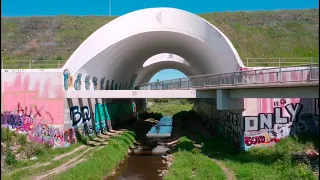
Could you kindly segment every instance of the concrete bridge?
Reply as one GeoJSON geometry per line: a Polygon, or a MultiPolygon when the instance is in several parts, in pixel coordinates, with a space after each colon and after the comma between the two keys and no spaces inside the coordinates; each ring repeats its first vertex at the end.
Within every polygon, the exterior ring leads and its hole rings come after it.
{"type": "MultiPolygon", "coordinates": [[[[202,18],[198,16],[182,10],[170,8],[152,8],[133,12],[120,17],[101,27],[84,41],[70,57],[62,68],[56,69],[21,70],[1,69],[2,89],[1,98],[2,102],[1,111],[18,114],[27,112],[34,113],[34,120],[48,122],[63,129],[70,128],[93,121],[94,126],[99,133],[99,123],[94,120],[101,119],[103,115],[94,117],[104,110],[112,112],[111,120],[113,125],[121,124],[132,115],[132,111],[144,111],[146,107],[146,98],[195,98],[195,111],[199,112],[205,120],[223,128],[225,135],[231,135],[241,147],[247,148],[248,144],[244,143],[244,139],[272,131],[277,139],[287,136],[293,125],[300,114],[318,115],[319,70],[318,63],[305,66],[276,68],[254,67],[245,67],[235,48],[227,37],[217,28],[202,18]],[[152,76],[157,72],[164,69],[176,69],[186,74],[188,78],[152,83],[148,83],[152,76]],[[280,134],[279,128],[280,124],[283,129],[280,134]],[[37,116],[40,110],[43,116],[37,116]],[[118,108],[113,104],[121,104],[118,108]],[[135,108],[130,108],[133,102],[135,108]],[[268,114],[275,114],[270,118],[268,114]],[[260,118],[251,119],[256,116],[260,118]],[[122,109],[126,111],[120,113],[122,109]],[[256,126],[267,124],[266,126],[256,126]]],[[[272,145],[272,141],[263,143],[272,145]]]]}

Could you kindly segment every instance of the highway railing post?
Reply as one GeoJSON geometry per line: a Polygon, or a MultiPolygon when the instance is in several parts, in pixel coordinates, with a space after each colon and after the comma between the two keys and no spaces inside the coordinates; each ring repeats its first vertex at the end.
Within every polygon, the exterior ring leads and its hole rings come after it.
{"type": "Polygon", "coordinates": [[[279,58],[279,67],[281,67],[281,58],[279,58]]]}
{"type": "Polygon", "coordinates": [[[232,85],[235,85],[236,83],[236,75],[235,74],[237,73],[234,73],[236,72],[232,73],[232,85]]]}
{"type": "Polygon", "coordinates": [[[246,66],[248,67],[249,66],[248,63],[249,61],[247,57],[246,60],[246,66]]]}
{"type": "Polygon", "coordinates": [[[280,84],[281,81],[281,73],[282,75],[281,70],[281,66],[277,72],[277,79],[280,84]]]}
{"type": "Polygon", "coordinates": [[[257,70],[254,70],[254,84],[257,84],[257,70]]]}
{"type": "Polygon", "coordinates": [[[58,60],[58,68],[60,68],[60,60],[58,60]]]}
{"type": "Polygon", "coordinates": [[[313,80],[312,74],[313,76],[312,69],[312,64],[309,65],[309,66],[310,80],[313,80]]]}
{"type": "Polygon", "coordinates": [[[32,69],[32,64],[31,66],[32,60],[29,60],[29,69],[32,69]]]}
{"type": "Polygon", "coordinates": [[[182,86],[182,81],[180,77],[180,87],[179,87],[181,90],[182,86]]]}

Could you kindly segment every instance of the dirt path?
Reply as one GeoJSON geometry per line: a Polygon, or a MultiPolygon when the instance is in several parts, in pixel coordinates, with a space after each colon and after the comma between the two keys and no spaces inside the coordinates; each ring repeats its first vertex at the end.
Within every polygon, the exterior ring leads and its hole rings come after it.
{"type": "Polygon", "coordinates": [[[30,166],[25,167],[17,169],[4,175],[6,175],[6,176],[25,169],[33,168],[37,168],[50,165],[52,163],[59,160],[76,152],[83,149],[88,146],[82,145],[76,148],[72,151],[58,156],[54,157],[51,161],[39,164],[37,164],[30,166]]]}
{"type": "Polygon", "coordinates": [[[215,159],[212,159],[215,163],[219,165],[222,170],[223,170],[226,175],[227,180],[235,180],[237,179],[233,172],[226,167],[223,163],[215,159]]]}
{"type": "MultiPolygon", "coordinates": [[[[234,176],[234,172],[229,169],[220,161],[211,157],[208,158],[211,158],[217,165],[221,166],[220,167],[224,172],[226,176],[227,180],[235,180],[237,179],[235,175],[234,176]]],[[[212,136],[210,132],[203,126],[199,123],[195,123],[197,124],[194,124],[194,127],[199,130],[200,133],[202,137],[207,138],[211,138],[212,136]]],[[[194,143],[194,144],[196,147],[201,148],[201,145],[198,145],[194,143]]],[[[197,139],[197,137],[195,136],[192,138],[197,139]]],[[[192,134],[191,136],[193,136],[192,134]]]]}
{"type": "MultiPolygon", "coordinates": [[[[42,174],[29,178],[31,179],[40,180],[45,178],[50,175],[57,174],[67,170],[68,169],[75,166],[76,165],[86,160],[87,159],[81,158],[81,157],[89,151],[95,149],[94,147],[91,147],[89,148],[77,156],[64,163],[64,164],[60,166],[42,173],[42,174]]],[[[101,146],[100,148],[102,148],[101,146]]]]}
{"type": "Polygon", "coordinates": [[[80,150],[86,148],[84,147],[88,147],[86,145],[82,145],[78,147],[72,151],[68,153],[63,154],[54,158],[53,157],[53,161],[57,161],[61,159],[74,153],[80,150]]]}

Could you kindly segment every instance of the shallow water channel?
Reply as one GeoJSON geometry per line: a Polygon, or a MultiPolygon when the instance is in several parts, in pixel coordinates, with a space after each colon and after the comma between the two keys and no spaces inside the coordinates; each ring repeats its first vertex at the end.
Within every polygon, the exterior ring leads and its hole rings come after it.
{"type": "Polygon", "coordinates": [[[105,179],[108,180],[159,180],[163,179],[162,176],[158,176],[161,174],[161,170],[165,170],[167,168],[166,159],[162,156],[166,155],[168,150],[171,150],[167,146],[159,144],[163,141],[159,139],[160,137],[165,138],[171,136],[172,124],[172,117],[162,117],[159,122],[150,129],[144,129],[143,131],[139,131],[138,140],[141,143],[134,148],[136,149],[132,149],[130,155],[119,165],[114,174],[112,174],[105,179]],[[151,139],[146,137],[147,133],[153,136],[151,139]],[[163,133],[167,136],[162,136],[163,133]],[[158,128],[155,130],[154,130],[156,126],[158,128]]]}
{"type": "Polygon", "coordinates": [[[122,180],[126,179],[135,180],[160,180],[163,178],[158,174],[162,173],[158,170],[163,170],[168,166],[164,163],[165,159],[161,155],[165,155],[168,148],[164,146],[157,145],[156,147],[152,148],[139,146],[135,149],[132,150],[132,152],[124,162],[120,164],[118,168],[116,169],[116,173],[106,178],[106,180],[122,180]]]}

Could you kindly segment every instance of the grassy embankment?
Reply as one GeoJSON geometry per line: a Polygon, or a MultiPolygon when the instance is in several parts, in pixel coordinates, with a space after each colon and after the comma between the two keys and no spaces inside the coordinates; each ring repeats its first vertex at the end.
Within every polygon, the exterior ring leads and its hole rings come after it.
{"type": "Polygon", "coordinates": [[[219,165],[218,165],[208,157],[206,155],[202,154],[200,150],[196,148],[188,138],[182,136],[179,143],[175,148],[180,149],[172,155],[174,155],[173,162],[169,169],[168,174],[163,178],[166,180],[194,179],[203,180],[212,179],[217,179],[221,180],[226,179],[226,176],[219,165]]]}
{"type": "MultiPolygon", "coordinates": [[[[120,136],[112,138],[109,142],[109,144],[102,148],[85,146],[80,142],[73,144],[66,148],[52,148],[48,145],[25,141],[28,138],[24,135],[15,133],[14,131],[10,131],[6,128],[2,128],[1,143],[2,141],[2,159],[6,163],[1,174],[1,179],[32,179],[36,177],[47,173],[53,170],[58,169],[67,164],[71,164],[74,162],[81,160],[86,161],[79,164],[68,173],[63,173],[59,176],[54,176],[54,178],[71,179],[70,176],[80,174],[78,168],[81,168],[80,171],[94,167],[96,171],[101,173],[94,173],[94,177],[100,177],[100,179],[116,167],[126,154],[129,147],[132,146],[136,136],[131,132],[127,132],[120,136]],[[97,167],[91,164],[99,163],[97,162],[104,163],[103,166],[97,167]],[[6,147],[15,147],[18,146],[18,150],[7,149],[6,147]],[[37,160],[30,160],[30,157],[37,157],[37,160]],[[15,157],[26,156],[26,158],[18,159],[15,157]]],[[[92,177],[92,173],[87,175],[92,177]]],[[[66,170],[62,168],[61,171],[66,170]]]]}
{"type": "Polygon", "coordinates": [[[116,168],[119,163],[124,159],[127,154],[129,147],[134,145],[132,144],[135,140],[135,134],[131,132],[127,132],[119,137],[116,137],[110,140],[108,145],[100,150],[96,152],[84,162],[58,175],[59,176],[50,177],[50,179],[58,179],[69,180],[76,179],[80,177],[83,179],[101,179],[104,177],[108,176],[109,173],[116,168]],[[86,171],[88,173],[82,173],[86,171]]]}
{"type": "MultiPolygon", "coordinates": [[[[302,135],[298,137],[287,137],[283,139],[273,147],[269,148],[254,148],[246,152],[231,153],[235,147],[229,146],[231,148],[227,148],[227,143],[231,144],[231,141],[229,141],[220,137],[214,137],[200,142],[203,144],[201,151],[211,157],[219,160],[224,163],[226,167],[233,171],[238,179],[277,179],[281,180],[286,179],[290,180],[293,179],[317,179],[314,175],[312,170],[317,171],[319,165],[311,165],[309,161],[299,161],[295,159],[294,153],[301,152],[305,152],[311,149],[317,151],[319,150],[315,142],[318,141],[317,135],[307,139],[308,135],[302,135]]],[[[314,159],[311,163],[315,163],[314,159]]]]}
{"type": "MultiPolygon", "coordinates": [[[[311,9],[309,10],[292,10],[270,11],[242,12],[229,12],[202,14],[200,16],[207,20],[221,30],[231,41],[242,58],[253,57],[314,57],[318,63],[319,51],[319,9],[311,9]]],[[[96,30],[117,17],[95,16],[84,16],[80,17],[74,16],[57,16],[55,17],[35,17],[1,18],[1,59],[4,60],[4,65],[8,65],[13,64],[20,68],[24,68],[28,67],[28,63],[18,63],[9,60],[29,59],[40,60],[33,63],[33,68],[56,68],[57,60],[61,60],[60,68],[80,44],[96,30]],[[53,60],[42,66],[38,65],[45,63],[41,60],[53,60]]],[[[250,64],[253,66],[263,66],[268,65],[262,63],[250,64]]],[[[13,68],[13,66],[7,66],[7,68],[13,68]]],[[[278,64],[267,64],[273,66],[278,64]]],[[[290,65],[285,63],[282,65],[290,65]]]]}
{"type": "Polygon", "coordinates": [[[51,159],[55,156],[66,153],[80,146],[82,144],[77,143],[65,148],[59,148],[53,149],[50,145],[44,144],[40,144],[28,141],[27,140],[27,136],[23,134],[19,134],[14,131],[11,131],[7,128],[1,127],[1,140],[2,150],[1,154],[7,157],[5,159],[6,162],[5,171],[12,171],[19,168],[33,165],[39,163],[45,162],[51,159]],[[37,157],[39,160],[28,160],[32,157],[37,157]],[[20,158],[16,158],[17,155],[20,158]]]}
{"type": "Polygon", "coordinates": [[[192,101],[190,101],[186,99],[148,99],[148,102],[150,102],[148,106],[148,112],[155,112],[160,113],[164,116],[172,116],[177,113],[181,111],[187,111],[191,110],[193,106],[192,101]]]}
{"type": "MultiPolygon", "coordinates": [[[[41,164],[49,162],[55,157],[72,151],[82,145],[81,143],[72,144],[68,147],[64,148],[57,148],[53,149],[50,145],[46,144],[40,144],[33,142],[29,142],[26,135],[16,133],[15,131],[11,131],[7,128],[1,127],[1,153],[3,166],[1,176],[3,178],[9,178],[16,175],[20,174],[24,175],[23,171],[31,170],[32,168],[27,167],[33,167],[37,164],[41,164]],[[36,156],[37,160],[31,160],[29,159],[36,156]]],[[[65,157],[64,160],[67,160],[71,157],[65,157]]]]}
{"type": "MultiPolygon", "coordinates": [[[[238,152],[230,139],[226,139],[220,136],[213,136],[210,138],[206,138],[201,134],[203,130],[198,129],[190,122],[194,122],[194,115],[187,113],[179,113],[175,118],[181,116],[179,121],[183,121],[186,125],[182,134],[185,136],[181,138],[174,153],[174,160],[165,179],[186,179],[190,178],[199,179],[224,179],[220,169],[215,166],[218,166],[209,159],[211,158],[216,159],[233,172],[237,179],[291,179],[317,179],[314,175],[313,171],[318,172],[319,167],[318,162],[320,156],[308,159],[305,154],[306,151],[319,151],[319,138],[317,134],[302,134],[295,136],[284,138],[273,147],[263,148],[253,148],[247,152],[238,152]],[[202,145],[200,148],[195,147],[194,143],[202,145]],[[296,158],[298,153],[304,158],[296,158]]],[[[154,104],[155,108],[158,104],[154,104]]]]}

